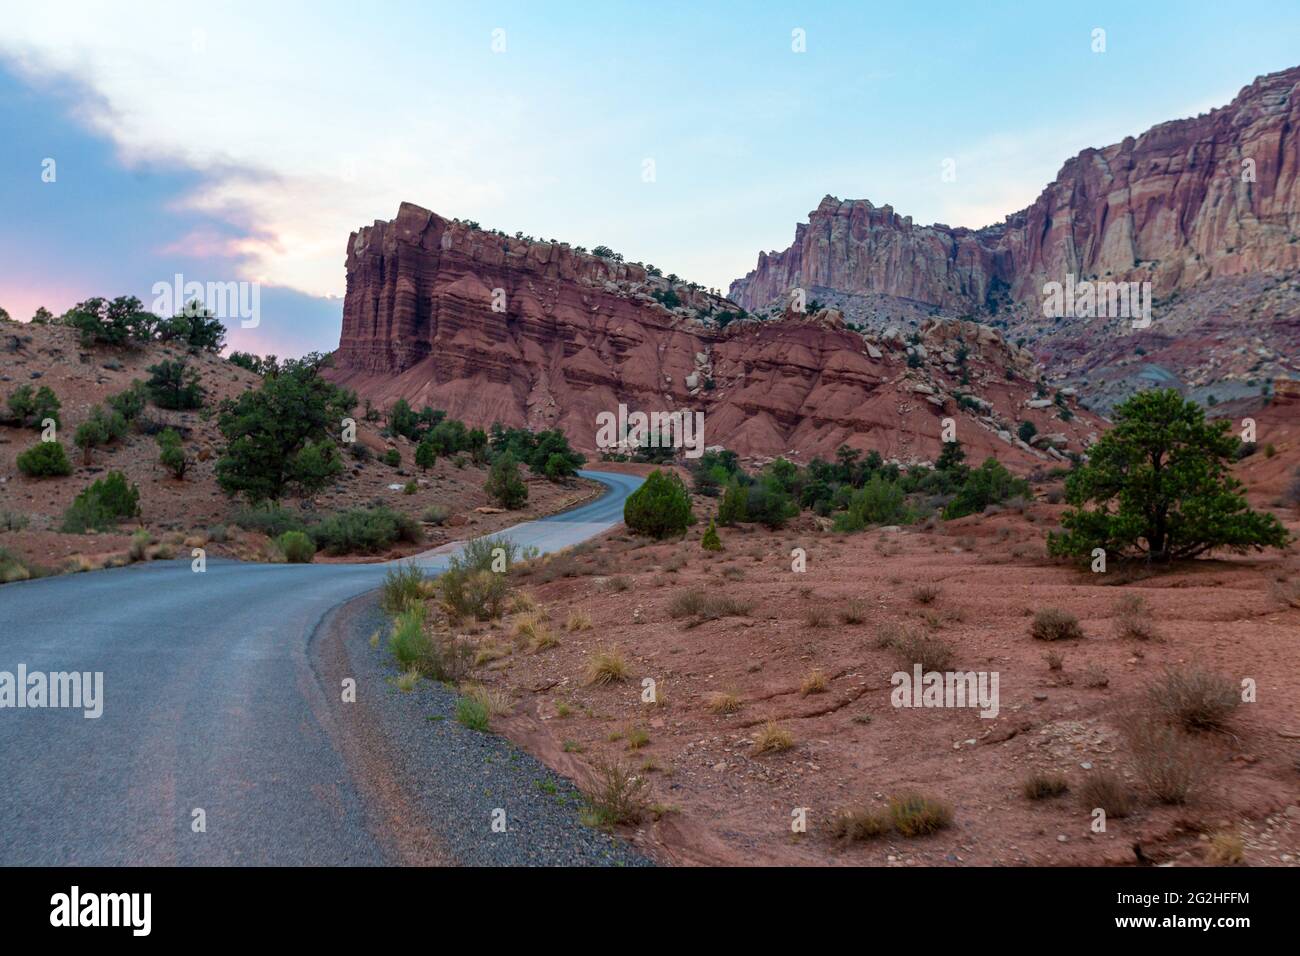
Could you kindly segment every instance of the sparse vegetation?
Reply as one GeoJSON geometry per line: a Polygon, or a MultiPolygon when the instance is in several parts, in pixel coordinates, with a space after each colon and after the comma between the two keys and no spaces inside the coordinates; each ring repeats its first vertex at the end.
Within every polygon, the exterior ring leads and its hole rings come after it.
{"type": "Polygon", "coordinates": [[[1027,799],[1035,801],[1063,795],[1069,789],[1067,779],[1061,774],[1036,772],[1028,776],[1022,784],[1022,792],[1027,799]]]}
{"type": "Polygon", "coordinates": [[[1240,691],[1230,678],[1193,666],[1166,669],[1162,677],[1147,687],[1147,697],[1153,709],[1171,723],[1191,731],[1221,729],[1240,702],[1240,691]]]}
{"type": "Polygon", "coordinates": [[[1084,635],[1077,619],[1074,615],[1057,608],[1045,608],[1035,613],[1031,624],[1030,633],[1036,640],[1050,641],[1082,639],[1084,635]]]}
{"type": "Polygon", "coordinates": [[[627,680],[629,676],[629,668],[621,652],[616,648],[608,648],[595,651],[587,664],[584,680],[588,686],[602,686],[627,680]]]}
{"type": "Polygon", "coordinates": [[[932,834],[949,826],[952,820],[952,811],[949,806],[941,802],[917,793],[909,793],[891,799],[889,804],[892,823],[899,834],[905,837],[916,837],[932,834]]]}
{"type": "Polygon", "coordinates": [[[793,734],[789,731],[770,721],[762,727],[756,736],[753,747],[753,753],[756,755],[781,752],[793,748],[795,743],[793,734]]]}

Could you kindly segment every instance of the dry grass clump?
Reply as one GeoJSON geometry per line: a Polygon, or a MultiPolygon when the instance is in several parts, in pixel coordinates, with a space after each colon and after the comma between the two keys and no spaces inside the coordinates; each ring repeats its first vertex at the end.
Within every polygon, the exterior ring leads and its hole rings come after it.
{"type": "Polygon", "coordinates": [[[904,837],[912,837],[929,835],[950,826],[952,821],[952,811],[949,805],[917,793],[908,793],[890,799],[890,816],[895,829],[904,837]]]}
{"type": "Polygon", "coordinates": [[[827,609],[819,606],[809,608],[805,613],[804,618],[805,626],[815,629],[819,629],[829,627],[833,622],[831,615],[827,609]]]}
{"type": "Polygon", "coordinates": [[[632,750],[637,750],[649,744],[650,738],[648,731],[641,727],[631,727],[625,732],[625,737],[627,749],[632,750]]]}
{"type": "Polygon", "coordinates": [[[791,749],[794,745],[794,738],[791,732],[770,721],[759,732],[755,740],[753,751],[754,755],[780,752],[791,749]]]}
{"type": "Polygon", "coordinates": [[[510,654],[510,650],[495,641],[489,639],[478,645],[474,658],[474,666],[478,667],[506,657],[510,654]]]}
{"type": "Polygon", "coordinates": [[[1035,772],[1026,778],[1022,785],[1022,792],[1027,799],[1035,801],[1062,795],[1069,789],[1068,782],[1062,774],[1035,772]]]}
{"type": "Polygon", "coordinates": [[[1154,799],[1164,804],[1179,805],[1187,803],[1200,789],[1209,777],[1210,767],[1208,755],[1199,741],[1168,723],[1151,719],[1149,715],[1134,711],[1120,717],[1121,731],[1128,745],[1132,767],[1140,783],[1154,799]]]}
{"type": "Polygon", "coordinates": [[[1048,666],[1050,671],[1059,671],[1063,670],[1064,662],[1064,656],[1056,651],[1049,651],[1044,653],[1043,657],[1048,666]]]}
{"type": "Polygon", "coordinates": [[[916,603],[925,606],[933,604],[940,596],[942,592],[938,586],[930,584],[923,584],[917,586],[912,589],[911,594],[912,600],[916,603]]]}
{"type": "Polygon", "coordinates": [[[508,714],[513,708],[509,695],[500,689],[490,688],[481,684],[465,685],[460,688],[462,694],[479,706],[490,716],[494,716],[508,714]]]}
{"type": "Polygon", "coordinates": [[[1245,861],[1245,847],[1241,836],[1237,832],[1229,830],[1219,830],[1211,835],[1206,850],[1206,857],[1209,862],[1216,865],[1237,865],[1245,861]]]}
{"type": "Polygon", "coordinates": [[[715,692],[710,694],[706,702],[706,707],[709,712],[716,715],[727,715],[736,713],[741,709],[743,702],[739,695],[733,692],[715,692]]]}
{"type": "Polygon", "coordinates": [[[868,608],[864,600],[854,599],[838,612],[840,622],[847,625],[855,625],[865,623],[868,612],[868,608]]]}
{"type": "Polygon", "coordinates": [[[405,692],[410,692],[414,690],[418,682],[420,676],[419,671],[413,669],[400,673],[393,681],[400,691],[405,692]]]}
{"type": "Polygon", "coordinates": [[[1135,594],[1122,595],[1116,604],[1114,626],[1116,638],[1147,641],[1158,639],[1159,635],[1151,619],[1151,613],[1143,597],[1135,594]]]}
{"type": "Polygon", "coordinates": [[[609,828],[617,825],[638,823],[644,818],[647,808],[648,780],[639,776],[621,763],[600,758],[592,760],[591,781],[585,791],[587,810],[583,815],[584,821],[591,825],[609,828]]]}
{"type": "Polygon", "coordinates": [[[668,613],[673,619],[690,618],[689,626],[696,626],[705,622],[728,616],[747,616],[752,606],[748,603],[728,595],[712,593],[699,588],[691,588],[675,596],[669,604],[668,613]]]}
{"type": "Polygon", "coordinates": [[[588,663],[585,674],[585,683],[589,686],[602,686],[627,680],[629,675],[629,668],[621,652],[616,648],[599,649],[593,654],[588,663]]]}
{"type": "Polygon", "coordinates": [[[537,610],[522,612],[512,621],[512,636],[520,640],[533,640],[538,632],[545,629],[546,614],[537,610]]]}
{"type": "Polygon", "coordinates": [[[896,652],[896,660],[900,670],[911,671],[916,664],[920,664],[924,672],[947,670],[955,655],[952,645],[941,638],[906,630],[894,639],[892,645],[896,652]]]}
{"type": "Polygon", "coordinates": [[[1147,687],[1147,696],[1153,708],[1167,720],[1188,730],[1220,730],[1240,701],[1239,691],[1230,679],[1222,675],[1191,666],[1167,669],[1162,677],[1147,687]]]}
{"type": "Polygon", "coordinates": [[[546,626],[540,626],[535,629],[532,637],[529,642],[529,646],[532,651],[538,652],[556,647],[560,645],[559,637],[546,626]]]}
{"type": "Polygon", "coordinates": [[[632,587],[632,583],[631,579],[623,575],[616,575],[605,580],[601,586],[601,590],[608,593],[617,593],[627,591],[632,587]]]}
{"type": "Polygon", "coordinates": [[[1121,818],[1129,816],[1135,808],[1135,799],[1131,790],[1118,775],[1109,771],[1101,770],[1088,774],[1076,791],[1082,808],[1088,812],[1100,807],[1110,818],[1121,818]]]}
{"type": "Polygon", "coordinates": [[[1106,688],[1109,684],[1109,677],[1105,670],[1097,665],[1090,665],[1083,671],[1082,684],[1085,688],[1096,689],[1106,688]]]}
{"type": "Polygon", "coordinates": [[[527,592],[521,591],[517,591],[511,597],[506,608],[510,614],[519,614],[533,611],[537,609],[537,603],[534,597],[527,592]]]}
{"type": "Polygon", "coordinates": [[[582,611],[575,610],[569,615],[564,628],[570,633],[589,630],[593,627],[590,616],[582,611]]]}
{"type": "Polygon", "coordinates": [[[1032,637],[1039,640],[1049,641],[1082,639],[1084,635],[1076,617],[1068,612],[1055,608],[1046,608],[1035,613],[1030,630],[1032,637]]]}
{"type": "Polygon", "coordinates": [[[870,840],[887,834],[892,828],[892,821],[888,812],[874,810],[864,807],[842,809],[833,816],[829,826],[832,837],[848,842],[870,840]]]}
{"type": "Polygon", "coordinates": [[[824,672],[819,669],[815,669],[808,674],[803,679],[800,686],[800,692],[802,696],[806,696],[817,693],[824,693],[827,689],[829,684],[829,680],[824,672]]]}

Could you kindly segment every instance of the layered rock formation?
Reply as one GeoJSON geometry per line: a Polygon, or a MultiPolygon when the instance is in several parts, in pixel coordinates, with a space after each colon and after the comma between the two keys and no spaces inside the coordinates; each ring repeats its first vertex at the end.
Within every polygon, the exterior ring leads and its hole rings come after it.
{"type": "Polygon", "coordinates": [[[954,418],[959,436],[976,459],[992,453],[1026,470],[1085,447],[1098,424],[1084,413],[1062,422],[1059,407],[1035,394],[1036,371],[1029,353],[1006,345],[996,330],[971,323],[931,320],[908,342],[897,328],[871,336],[847,328],[835,309],[804,316],[789,311],[776,320],[735,319],[721,328],[717,316],[738,310],[733,303],[684,286],[674,287],[637,265],[587,255],[562,244],[516,241],[403,203],[396,219],[361,229],[350,238],[343,329],[331,376],[383,408],[401,396],[417,407],[430,404],[470,423],[562,427],[576,447],[595,452],[596,415],[625,404],[634,411],[704,411],[706,444],[725,446],[747,456],[830,454],[841,443],[905,461],[933,460],[939,454],[943,418],[954,418]],[[1020,420],[1032,420],[1048,439],[1031,448],[1013,437],[1020,420]]]}
{"type": "MultiPolygon", "coordinates": [[[[1261,274],[1294,275],[1300,264],[1300,67],[1256,79],[1227,106],[1195,118],[1168,122],[1105,149],[1088,149],[1071,159],[1031,206],[1000,223],[980,230],[916,225],[887,207],[826,197],[796,230],[795,241],[786,251],[760,254],[756,269],[731,285],[730,297],[747,309],[764,309],[796,287],[841,307],[855,320],[878,324],[935,312],[982,317],[1040,344],[1050,366],[1057,339],[1080,336],[1078,323],[1055,323],[1042,317],[1044,283],[1064,279],[1151,282],[1157,302],[1153,317],[1158,324],[1174,296],[1184,301],[1212,285],[1215,290],[1202,312],[1239,297],[1232,288],[1261,274]]],[[[1300,301],[1293,297],[1258,322],[1262,327],[1300,315],[1300,301]]],[[[1128,335],[1130,330],[1115,322],[1101,327],[1103,335],[1128,335]]],[[[1263,346],[1283,353],[1291,338],[1287,335],[1263,346]]],[[[1287,374],[1289,366],[1281,363],[1258,376],[1287,374]]],[[[1181,380],[1196,379],[1185,366],[1171,370],[1181,380]]],[[[1094,325],[1085,335],[1095,340],[1100,331],[1094,325]]]]}

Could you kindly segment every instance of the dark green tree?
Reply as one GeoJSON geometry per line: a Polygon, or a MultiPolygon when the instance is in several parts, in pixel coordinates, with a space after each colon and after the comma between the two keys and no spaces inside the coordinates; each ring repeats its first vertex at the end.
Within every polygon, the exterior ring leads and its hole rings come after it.
{"type": "Polygon", "coordinates": [[[629,530],[635,533],[660,539],[684,533],[693,520],[689,495],[682,481],[675,473],[656,470],[650,474],[642,485],[625,500],[624,521],[629,530]]]}
{"type": "Polygon", "coordinates": [[[146,369],[151,374],[146,386],[154,403],[161,408],[175,410],[186,410],[200,408],[203,401],[204,391],[199,384],[199,378],[196,371],[187,367],[186,362],[179,360],[165,360],[146,369]]]}
{"type": "Polygon", "coordinates": [[[1241,553],[1286,545],[1290,535],[1274,516],[1251,511],[1229,469],[1239,443],[1227,421],[1207,422],[1199,404],[1184,399],[1173,389],[1140,392],[1114,409],[1115,424],[1090,450],[1090,462],[1075,469],[1066,481],[1066,501],[1073,507],[1062,516],[1063,534],[1049,534],[1048,544],[1051,554],[1087,559],[1097,547],[1113,556],[1143,556],[1152,561],[1187,559],[1218,548],[1241,553]]]}
{"type": "Polygon", "coordinates": [[[343,418],[348,417],[356,402],[354,395],[331,384],[319,375],[319,363],[305,360],[288,362],[264,378],[260,387],[221,403],[218,425],[228,444],[216,466],[218,484],[229,496],[241,495],[251,502],[278,501],[292,487],[309,496],[319,490],[344,468],[338,454],[327,456],[320,443],[333,444],[343,418]],[[314,452],[302,454],[308,446],[317,446],[314,452]]]}

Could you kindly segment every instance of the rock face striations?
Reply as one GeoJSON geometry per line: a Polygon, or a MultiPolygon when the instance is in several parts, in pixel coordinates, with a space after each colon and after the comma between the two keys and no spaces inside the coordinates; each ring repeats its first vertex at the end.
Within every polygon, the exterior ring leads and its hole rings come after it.
{"type": "Polygon", "coordinates": [[[396,219],[361,229],[350,238],[342,336],[330,376],[384,408],[401,396],[417,408],[427,404],[473,424],[563,428],[577,448],[595,452],[596,416],[624,404],[632,411],[704,411],[706,441],[750,456],[830,454],[842,443],[909,462],[937,458],[944,418],[952,417],[973,458],[992,454],[1026,470],[1083,449],[1098,425],[1085,413],[1059,415],[1061,408],[1035,392],[1036,371],[1029,352],[1006,345],[997,330],[970,322],[931,320],[907,339],[898,328],[875,334],[849,329],[834,308],[762,321],[738,316],[738,307],[727,300],[648,274],[645,268],[583,253],[561,244],[512,239],[403,203],[396,219]],[[1014,433],[1022,420],[1034,421],[1039,433],[1035,447],[1020,443],[1014,433]]]}
{"type": "MultiPolygon", "coordinates": [[[[1168,122],[1107,148],[1086,150],[1068,161],[1031,207],[1007,217],[1003,223],[977,230],[914,225],[910,218],[863,200],[843,201],[827,196],[797,229],[794,243],[786,251],[760,254],[756,269],[732,284],[729,296],[746,309],[763,309],[796,287],[844,309],[850,319],[876,325],[931,314],[966,315],[997,323],[1032,342],[1050,368],[1085,376],[1089,364],[1057,365],[1057,351],[1070,351],[1076,338],[1097,340],[1098,326],[1043,318],[1043,284],[1073,275],[1076,280],[1150,282],[1156,301],[1153,335],[1158,337],[1162,310],[1206,293],[1194,310],[1213,318],[1260,294],[1257,279],[1262,273],[1289,280],[1300,270],[1300,67],[1259,78],[1226,106],[1195,118],[1168,122]]],[[[1245,337],[1260,336],[1262,348],[1284,354],[1291,345],[1300,296],[1287,295],[1252,320],[1245,337]]],[[[1208,372],[1208,355],[1196,351],[1171,357],[1172,373],[1190,388],[1254,371],[1256,379],[1295,371],[1283,361],[1264,369],[1244,367],[1208,372]]],[[[1119,322],[1101,326],[1106,336],[1130,334],[1119,322]]]]}

